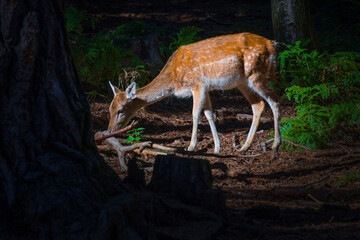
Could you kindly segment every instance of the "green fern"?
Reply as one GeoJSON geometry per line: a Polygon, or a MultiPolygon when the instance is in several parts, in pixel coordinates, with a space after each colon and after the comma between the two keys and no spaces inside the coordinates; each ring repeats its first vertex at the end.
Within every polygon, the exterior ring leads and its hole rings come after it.
{"type": "Polygon", "coordinates": [[[91,85],[95,89],[100,93],[100,89],[107,89],[108,81],[117,82],[119,74],[123,71],[124,68],[144,68],[145,66],[142,60],[133,54],[130,49],[119,48],[113,45],[109,39],[103,36],[97,36],[90,38],[80,38],[76,43],[71,45],[72,54],[76,65],[79,70],[79,74],[82,81],[86,82],[91,85]]]}
{"type": "Polygon", "coordinates": [[[202,28],[199,28],[195,26],[187,26],[187,27],[180,28],[182,29],[177,33],[177,38],[173,37],[170,38],[173,40],[170,44],[169,49],[172,53],[173,52],[179,48],[180,46],[190,44],[198,41],[202,39],[196,36],[199,32],[203,30],[202,28]]]}
{"type": "Polygon", "coordinates": [[[67,32],[73,32],[81,34],[83,31],[83,23],[87,21],[88,19],[88,17],[84,14],[87,12],[78,10],[74,7],[72,6],[68,6],[70,7],[67,7],[65,12],[66,26],[67,32]]]}
{"type": "Polygon", "coordinates": [[[346,52],[331,54],[325,53],[321,54],[315,51],[309,52],[305,49],[301,47],[301,42],[296,42],[294,46],[286,45],[289,49],[279,54],[280,66],[283,85],[286,86],[285,93],[289,100],[293,100],[298,104],[296,108],[297,112],[296,118],[290,119],[283,119],[282,133],[284,138],[294,141],[312,148],[323,148],[330,145],[337,134],[345,128],[354,124],[360,127],[360,62],[360,53],[353,52],[345,53],[346,52]]]}

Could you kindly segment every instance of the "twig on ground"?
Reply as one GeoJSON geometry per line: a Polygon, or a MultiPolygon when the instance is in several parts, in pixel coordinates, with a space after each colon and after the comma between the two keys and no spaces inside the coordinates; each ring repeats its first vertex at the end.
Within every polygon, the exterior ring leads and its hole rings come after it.
{"type": "Polygon", "coordinates": [[[149,149],[143,149],[141,152],[140,149],[134,149],[133,151],[138,154],[153,155],[157,156],[158,155],[168,155],[167,153],[156,151],[149,149]]]}
{"type": "MultiPolygon", "coordinates": [[[[313,151],[313,150],[307,147],[297,144],[285,139],[282,139],[283,142],[286,142],[296,147],[299,147],[309,151],[313,151]]],[[[268,151],[267,150],[266,145],[267,144],[271,142],[274,141],[274,138],[268,140],[264,142],[263,142],[260,144],[264,152],[268,151]]]]}
{"type": "Polygon", "coordinates": [[[108,138],[117,136],[121,134],[130,130],[138,124],[138,122],[137,121],[133,121],[131,124],[126,127],[122,129],[111,133],[108,131],[97,132],[94,137],[95,141],[100,141],[108,138]]]}
{"type": "Polygon", "coordinates": [[[157,144],[152,144],[151,148],[152,146],[152,148],[164,151],[170,152],[174,153],[172,152],[177,152],[178,150],[177,148],[169,147],[157,144]]]}

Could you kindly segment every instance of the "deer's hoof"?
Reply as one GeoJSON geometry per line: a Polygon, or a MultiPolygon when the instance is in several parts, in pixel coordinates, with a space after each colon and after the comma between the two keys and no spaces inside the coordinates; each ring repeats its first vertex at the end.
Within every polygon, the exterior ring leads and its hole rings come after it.
{"type": "Polygon", "coordinates": [[[246,152],[250,147],[250,145],[249,144],[245,144],[241,147],[240,151],[242,152],[246,152]]]}

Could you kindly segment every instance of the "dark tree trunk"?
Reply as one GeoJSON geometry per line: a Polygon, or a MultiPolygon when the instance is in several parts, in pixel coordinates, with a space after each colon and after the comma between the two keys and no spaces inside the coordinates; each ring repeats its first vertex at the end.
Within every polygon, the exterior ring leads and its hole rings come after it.
{"type": "Polygon", "coordinates": [[[280,42],[291,44],[298,40],[310,39],[312,44],[312,48],[319,49],[319,42],[310,11],[308,0],[271,0],[272,10],[272,19],[274,35],[276,40],[280,42]]]}
{"type": "Polygon", "coordinates": [[[142,213],[134,203],[134,198],[122,184],[117,176],[98,154],[91,131],[90,113],[88,104],[82,92],[66,39],[63,16],[63,2],[56,0],[39,1],[35,0],[0,0],[0,7],[0,160],[0,239],[144,239],[150,236],[143,219],[142,213]]]}

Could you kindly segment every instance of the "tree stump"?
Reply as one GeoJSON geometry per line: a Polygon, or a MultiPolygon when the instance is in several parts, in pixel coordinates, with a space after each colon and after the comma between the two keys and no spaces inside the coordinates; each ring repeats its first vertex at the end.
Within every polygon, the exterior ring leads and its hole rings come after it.
{"type": "Polygon", "coordinates": [[[172,197],[180,199],[183,202],[203,207],[214,212],[224,214],[225,205],[223,195],[220,189],[212,189],[212,176],[209,162],[201,159],[182,158],[174,155],[170,155],[168,156],[158,156],[155,161],[153,176],[149,186],[151,191],[166,193],[172,197]]]}

